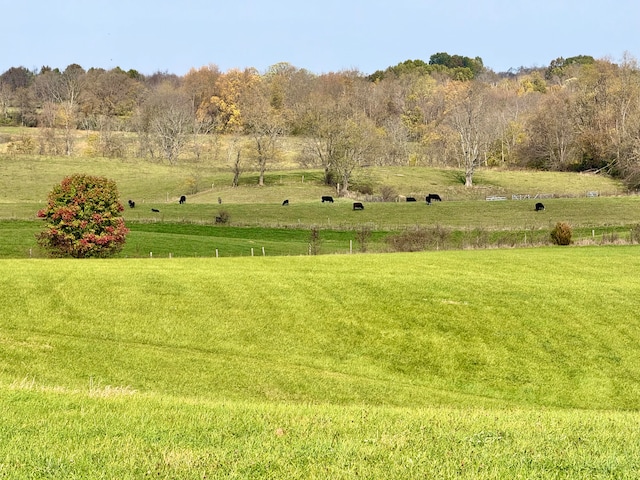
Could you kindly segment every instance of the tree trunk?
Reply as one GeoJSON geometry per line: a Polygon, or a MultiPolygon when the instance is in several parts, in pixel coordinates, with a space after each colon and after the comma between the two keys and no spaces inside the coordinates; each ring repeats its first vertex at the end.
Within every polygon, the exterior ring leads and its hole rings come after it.
{"type": "Polygon", "coordinates": [[[241,153],[240,150],[238,150],[236,159],[234,164],[233,171],[234,175],[232,183],[232,187],[237,187],[239,182],[239,177],[241,173],[240,161],[240,157],[241,153]]]}
{"type": "Polygon", "coordinates": [[[473,170],[467,170],[465,173],[465,187],[472,187],[473,185],[473,180],[472,182],[473,174],[473,170]]]}

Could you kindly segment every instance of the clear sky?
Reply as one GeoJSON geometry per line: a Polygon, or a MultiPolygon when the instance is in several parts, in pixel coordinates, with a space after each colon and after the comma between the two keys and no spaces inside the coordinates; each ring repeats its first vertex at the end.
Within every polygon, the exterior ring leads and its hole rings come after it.
{"type": "Polygon", "coordinates": [[[255,67],[261,72],[277,62],[286,62],[314,73],[356,69],[367,75],[408,59],[428,60],[432,54],[440,52],[482,58],[485,65],[497,72],[520,67],[547,66],[554,58],[581,55],[620,60],[626,51],[640,61],[640,0],[377,0],[0,0],[0,73],[15,65],[37,70],[44,65],[63,69],[74,62],[84,67],[135,69],[146,75],[159,71],[183,75],[193,67],[215,64],[223,71],[233,68],[255,67]]]}

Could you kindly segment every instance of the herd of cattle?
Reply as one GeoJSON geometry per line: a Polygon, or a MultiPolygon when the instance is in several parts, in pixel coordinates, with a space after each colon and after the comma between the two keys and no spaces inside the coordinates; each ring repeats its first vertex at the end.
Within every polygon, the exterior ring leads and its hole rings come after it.
{"type": "MultiPolygon", "coordinates": [[[[428,194],[425,199],[427,205],[431,205],[431,201],[441,202],[442,198],[437,194],[428,194]]],[[[353,202],[353,210],[364,210],[364,204],[361,202],[353,202]]],[[[332,196],[322,196],[321,199],[322,203],[328,202],[329,203],[334,203],[334,200],[332,196]]],[[[535,204],[535,211],[541,211],[545,210],[545,206],[539,202],[535,204]]],[[[179,199],[179,204],[184,204],[186,201],[186,196],[182,195],[179,199]]],[[[415,197],[406,197],[406,202],[415,202],[417,201],[415,197]]],[[[135,208],[135,201],[131,200],[128,200],[128,204],[130,208],[135,208]]],[[[282,202],[282,206],[288,206],[290,200],[286,199],[282,202]]],[[[158,213],[161,211],[155,208],[151,208],[151,212],[158,213]]],[[[220,197],[217,203],[222,203],[220,197]]]]}

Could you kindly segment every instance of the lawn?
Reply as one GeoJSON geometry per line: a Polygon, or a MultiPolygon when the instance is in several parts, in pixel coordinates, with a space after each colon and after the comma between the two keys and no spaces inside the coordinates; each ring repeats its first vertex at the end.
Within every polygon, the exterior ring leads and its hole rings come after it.
{"type": "Polygon", "coordinates": [[[146,475],[164,478],[431,478],[633,478],[640,466],[639,402],[640,292],[638,246],[431,252],[408,254],[197,259],[0,260],[0,346],[0,472],[7,478],[140,478],[146,475]]]}

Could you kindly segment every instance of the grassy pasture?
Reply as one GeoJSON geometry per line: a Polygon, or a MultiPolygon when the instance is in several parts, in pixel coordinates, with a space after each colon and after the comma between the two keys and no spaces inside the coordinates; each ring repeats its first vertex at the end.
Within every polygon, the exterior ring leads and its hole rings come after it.
{"type": "MultiPolygon", "coordinates": [[[[210,161],[194,162],[186,161],[174,166],[137,159],[112,159],[84,157],[3,156],[0,160],[0,203],[32,203],[45,201],[48,191],[64,177],[76,173],[106,176],[116,181],[123,199],[131,198],[141,203],[173,203],[183,194],[189,195],[189,201],[197,203],[217,203],[219,196],[226,203],[281,203],[286,197],[296,203],[318,199],[322,194],[332,194],[332,188],[322,185],[322,173],[317,170],[299,170],[274,164],[274,171],[267,172],[263,189],[257,186],[257,172],[247,171],[241,175],[239,188],[231,188],[231,172],[224,163],[210,161]],[[197,189],[195,194],[190,190],[195,182],[197,189]]],[[[417,167],[371,167],[358,170],[355,181],[373,186],[376,195],[382,186],[392,186],[400,195],[422,197],[429,193],[439,193],[446,200],[483,199],[488,195],[537,194],[554,194],[558,196],[583,196],[589,191],[596,191],[605,197],[625,192],[620,184],[606,177],[595,175],[583,175],[567,173],[496,170],[480,170],[475,177],[476,188],[469,190],[460,183],[460,170],[417,167]]]]}
{"type": "Polygon", "coordinates": [[[108,159],[88,157],[60,157],[18,156],[3,158],[0,173],[0,258],[40,256],[33,235],[40,229],[34,215],[43,205],[49,190],[65,176],[79,171],[115,178],[123,200],[133,198],[138,208],[125,210],[125,219],[132,230],[122,257],[165,256],[216,256],[240,256],[261,255],[263,247],[267,255],[298,255],[308,253],[309,231],[313,226],[322,230],[320,253],[345,253],[353,249],[357,252],[356,229],[367,228],[373,232],[367,250],[377,252],[388,250],[383,238],[393,232],[420,227],[435,227],[455,230],[450,244],[456,248],[480,246],[488,238],[501,237],[493,243],[512,245],[545,243],[549,231],[558,220],[572,224],[575,238],[598,242],[605,235],[628,237],[630,227],[638,222],[638,197],[617,195],[622,191],[619,184],[602,176],[556,173],[483,170],[476,175],[477,186],[469,191],[460,185],[459,171],[428,168],[367,168],[360,171],[357,182],[372,185],[376,195],[383,186],[393,187],[400,194],[417,196],[420,201],[415,203],[367,202],[364,211],[353,212],[350,199],[336,198],[336,204],[322,204],[318,198],[333,191],[322,184],[322,173],[316,170],[287,170],[267,172],[265,187],[258,187],[256,173],[244,173],[239,188],[229,188],[231,174],[223,165],[210,162],[186,162],[173,166],[134,159],[108,159]],[[546,199],[547,211],[539,213],[533,211],[534,200],[483,201],[486,195],[553,193],[561,198],[546,199]],[[422,199],[422,194],[438,191],[446,201],[428,207],[422,199]],[[215,226],[214,219],[224,211],[230,215],[232,228],[215,226]],[[586,191],[597,191],[603,195],[596,198],[585,198],[586,191]],[[178,205],[177,198],[185,192],[188,198],[186,205],[178,205]],[[199,191],[193,194],[186,192],[194,181],[199,191]],[[288,207],[280,206],[284,198],[291,200],[288,207]],[[160,209],[160,214],[151,212],[151,208],[160,209]]]}
{"type": "Polygon", "coordinates": [[[584,478],[633,478],[640,466],[640,434],[637,429],[640,392],[640,312],[639,246],[436,252],[408,254],[274,258],[58,260],[0,260],[0,474],[7,478],[204,478],[584,478]]]}
{"type": "MultiPolygon", "coordinates": [[[[138,203],[135,209],[125,209],[124,216],[126,221],[150,223],[192,223],[213,225],[220,212],[225,211],[230,214],[230,224],[236,226],[259,226],[273,228],[307,228],[314,226],[331,229],[351,229],[365,224],[375,229],[390,230],[407,227],[435,225],[453,228],[482,228],[492,230],[504,230],[530,228],[548,228],[558,221],[565,221],[576,227],[586,227],[635,225],[640,219],[640,196],[622,196],[616,197],[544,199],[546,211],[534,212],[535,200],[512,200],[496,202],[474,201],[446,201],[429,206],[424,202],[409,203],[381,202],[366,203],[363,211],[353,211],[351,201],[338,198],[334,204],[322,204],[319,199],[296,203],[283,207],[278,203],[234,204],[197,204],[188,199],[186,204],[170,203],[138,203]],[[159,208],[160,214],[153,213],[150,208],[159,208]]],[[[11,220],[36,220],[36,213],[45,203],[0,203],[0,219],[11,220]]]]}
{"type": "MultiPolygon", "coordinates": [[[[424,203],[367,203],[364,211],[352,211],[351,203],[341,198],[332,205],[309,201],[284,207],[278,204],[196,204],[140,204],[134,209],[125,209],[124,216],[131,231],[121,256],[130,257],[148,256],[150,252],[160,256],[214,256],[217,249],[220,256],[249,256],[253,247],[255,255],[261,255],[263,247],[267,255],[298,255],[307,253],[311,226],[321,228],[321,253],[346,253],[359,250],[357,231],[365,226],[372,232],[367,251],[382,252],[388,249],[384,238],[395,232],[422,227],[442,227],[453,232],[448,248],[471,248],[492,245],[531,245],[547,243],[550,231],[558,221],[568,222],[574,230],[574,240],[578,243],[608,243],[614,237],[628,242],[631,228],[640,222],[640,197],[634,196],[548,199],[544,201],[547,208],[542,212],[534,212],[532,200],[514,200],[491,202],[467,200],[447,201],[429,206],[424,203]],[[230,214],[231,226],[214,225],[215,219],[223,210],[230,214]],[[159,208],[160,214],[151,213],[151,206],[159,208]]],[[[0,223],[0,258],[22,258],[41,255],[34,237],[42,225],[35,217],[39,204],[0,204],[0,223]]]]}
{"type": "Polygon", "coordinates": [[[352,201],[338,198],[334,204],[322,204],[319,199],[282,207],[279,203],[235,204],[190,204],[156,204],[152,206],[161,210],[160,214],[153,214],[146,205],[125,212],[125,219],[144,222],[197,223],[212,224],[219,213],[224,210],[230,214],[231,224],[239,226],[261,226],[291,228],[317,226],[328,229],[350,229],[360,225],[370,225],[373,229],[390,230],[419,226],[439,226],[458,229],[484,228],[490,230],[503,230],[552,227],[557,221],[565,221],[576,227],[617,226],[634,224],[640,221],[640,197],[636,196],[615,197],[544,199],[546,211],[534,212],[535,200],[514,200],[491,202],[471,200],[445,201],[428,205],[424,202],[409,203],[381,202],[366,203],[364,211],[352,211],[352,201]]]}

